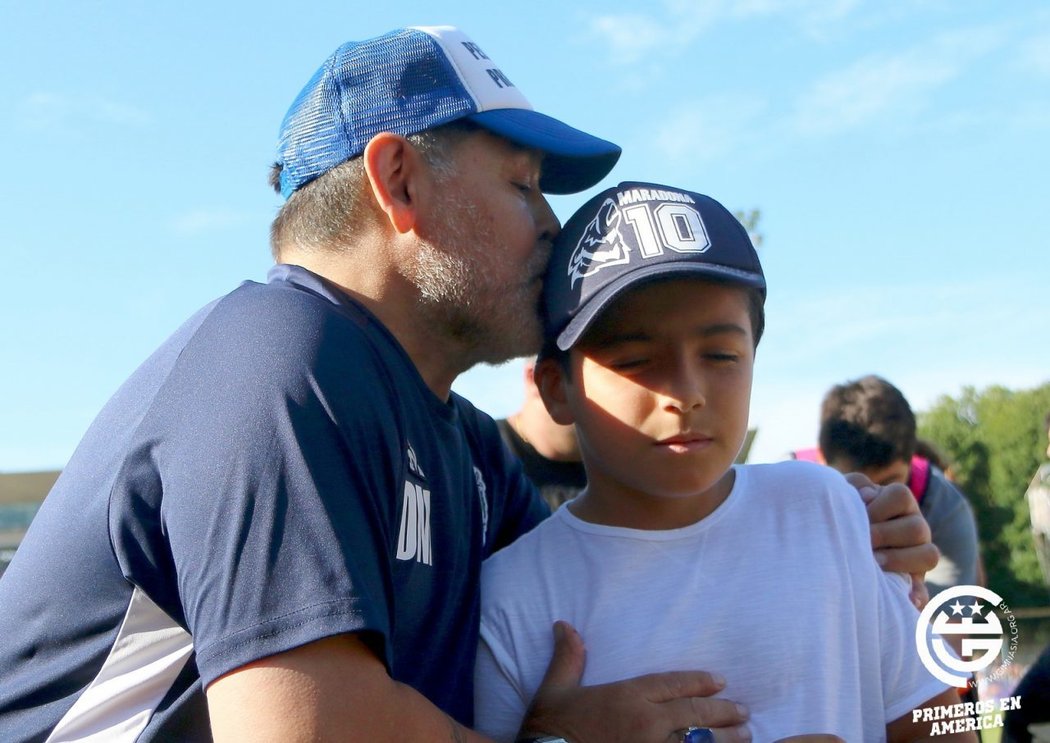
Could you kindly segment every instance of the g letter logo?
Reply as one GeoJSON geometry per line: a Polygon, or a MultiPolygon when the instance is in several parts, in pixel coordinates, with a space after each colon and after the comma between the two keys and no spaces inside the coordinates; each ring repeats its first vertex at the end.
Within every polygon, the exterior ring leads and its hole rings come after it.
{"type": "Polygon", "coordinates": [[[1017,644],[1016,620],[1000,596],[991,590],[979,586],[965,585],[950,588],[938,594],[921,612],[915,634],[916,647],[923,663],[934,677],[957,688],[966,687],[970,681],[970,675],[988,668],[1001,656],[1005,640],[1009,637],[1010,649],[1005,661],[1011,663],[1017,644]],[[961,659],[956,657],[949,649],[944,638],[961,636],[961,659]],[[1003,624],[996,612],[997,608],[1008,618],[1010,632],[1004,632],[1003,624]]]}

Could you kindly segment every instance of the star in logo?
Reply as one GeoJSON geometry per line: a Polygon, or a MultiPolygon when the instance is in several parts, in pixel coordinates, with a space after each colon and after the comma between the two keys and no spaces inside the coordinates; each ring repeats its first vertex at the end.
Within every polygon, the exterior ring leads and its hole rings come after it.
{"type": "Polygon", "coordinates": [[[975,599],[974,603],[968,607],[971,609],[971,616],[980,616],[983,610],[983,606],[975,599]]]}
{"type": "Polygon", "coordinates": [[[962,615],[965,607],[956,599],[955,603],[950,606],[953,615],[962,615]]]}

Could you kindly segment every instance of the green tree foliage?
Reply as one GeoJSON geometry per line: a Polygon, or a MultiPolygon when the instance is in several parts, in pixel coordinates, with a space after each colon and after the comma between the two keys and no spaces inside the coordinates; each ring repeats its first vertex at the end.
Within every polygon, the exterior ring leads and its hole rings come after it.
{"type": "Polygon", "coordinates": [[[758,227],[761,217],[761,213],[759,209],[752,209],[747,211],[741,210],[735,210],[733,214],[746,230],[756,250],[761,247],[764,237],[758,227]]]}
{"type": "Polygon", "coordinates": [[[1034,389],[1017,391],[995,386],[979,391],[967,386],[958,397],[942,396],[931,409],[919,415],[919,435],[936,443],[948,453],[952,461],[954,476],[974,507],[989,587],[998,592],[1011,607],[1045,605],[1050,597],[1041,575],[1034,550],[1025,491],[1038,466],[1045,460],[1047,439],[1044,421],[1050,406],[1050,382],[1034,389]]]}

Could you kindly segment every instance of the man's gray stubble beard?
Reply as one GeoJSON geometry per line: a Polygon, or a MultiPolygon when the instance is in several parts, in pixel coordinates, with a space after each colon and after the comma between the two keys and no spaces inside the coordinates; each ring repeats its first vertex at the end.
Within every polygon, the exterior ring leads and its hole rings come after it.
{"type": "MultiPolygon", "coordinates": [[[[506,324],[517,321],[518,327],[495,328],[490,321],[495,316],[499,316],[501,307],[485,306],[486,302],[503,301],[490,294],[479,294],[479,288],[487,285],[483,272],[485,259],[493,257],[495,239],[490,230],[482,227],[474,204],[456,199],[449,189],[444,194],[446,219],[440,235],[447,242],[454,245],[457,236],[472,236],[475,240],[469,245],[461,245],[461,254],[453,254],[429,241],[420,241],[413,266],[407,275],[419,292],[420,305],[429,325],[464,345],[468,363],[501,363],[515,357],[536,353],[539,349],[539,303],[529,308],[530,318],[514,317],[522,312],[513,313],[506,324]],[[533,327],[523,326],[530,319],[533,327]]],[[[546,263],[546,256],[537,256],[535,263],[528,266],[529,275],[546,263]]]]}

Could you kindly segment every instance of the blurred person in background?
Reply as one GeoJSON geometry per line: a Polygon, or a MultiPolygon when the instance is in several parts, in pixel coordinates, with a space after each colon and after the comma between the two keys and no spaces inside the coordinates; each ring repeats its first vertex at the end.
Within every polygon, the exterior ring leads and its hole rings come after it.
{"type": "Polygon", "coordinates": [[[524,372],[524,400],[520,410],[496,422],[505,443],[523,464],[525,472],[552,510],[557,509],[562,503],[575,497],[586,486],[586,475],[574,426],[560,424],[552,419],[541,398],[534,379],[535,358],[526,361],[524,372]]]}
{"type": "Polygon", "coordinates": [[[927,459],[916,456],[917,441],[915,416],[910,405],[898,388],[879,376],[871,375],[830,388],[821,405],[819,436],[820,454],[826,464],[841,472],[861,472],[877,484],[906,483],[915,496],[931,530],[933,543],[941,552],[938,565],[925,576],[931,598],[941,591],[952,586],[978,584],[978,536],[973,512],[964,494],[947,478],[942,470],[927,459]]]}

